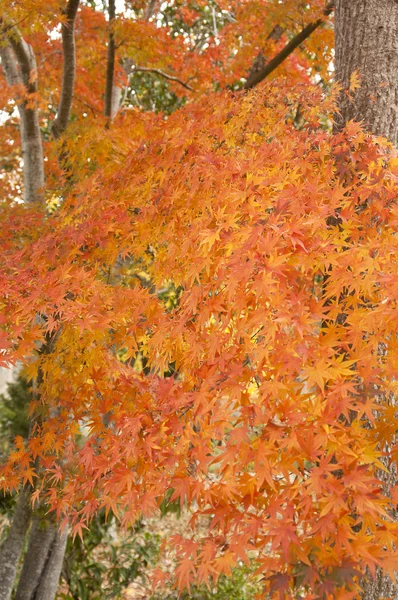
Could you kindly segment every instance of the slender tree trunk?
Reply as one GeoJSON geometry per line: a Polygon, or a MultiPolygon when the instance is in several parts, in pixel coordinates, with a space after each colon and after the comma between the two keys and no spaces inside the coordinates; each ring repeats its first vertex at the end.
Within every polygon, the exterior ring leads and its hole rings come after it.
{"type": "MultiPolygon", "coordinates": [[[[42,142],[38,116],[36,107],[31,108],[25,99],[17,98],[20,117],[20,128],[23,165],[24,193],[24,199],[26,203],[34,203],[41,204],[43,200],[43,189],[45,181],[42,142]]],[[[12,43],[7,43],[3,35],[0,35],[0,56],[8,85],[13,86],[24,86],[27,95],[37,93],[36,70],[36,61],[31,47],[19,35],[12,39],[12,43]]]]}
{"type": "Polygon", "coordinates": [[[398,144],[398,2],[394,0],[336,0],[335,13],[335,59],[336,79],[342,86],[339,105],[341,113],[336,119],[338,129],[344,126],[345,122],[352,119],[363,121],[368,130],[378,135],[383,135],[396,145],[398,144]],[[352,94],[347,93],[353,71],[357,71],[360,79],[360,88],[352,94]]]}
{"type": "Polygon", "coordinates": [[[52,125],[52,133],[56,139],[65,131],[68,125],[71,111],[73,98],[76,66],[75,35],[75,22],[79,4],[79,0],[69,0],[66,8],[63,12],[66,19],[61,28],[64,60],[61,95],[57,115],[52,125]]]}
{"type": "Polygon", "coordinates": [[[30,489],[26,488],[20,492],[9,533],[7,537],[0,548],[0,600],[10,600],[18,565],[24,546],[26,534],[29,527],[31,517],[30,498],[31,493],[30,489]]]}
{"type": "Polygon", "coordinates": [[[117,99],[117,97],[114,91],[114,81],[115,61],[116,49],[115,38],[113,28],[116,14],[115,9],[115,0],[109,0],[108,7],[109,24],[108,45],[106,79],[106,84],[104,105],[104,113],[106,117],[113,118],[117,112],[117,105],[115,108],[114,104],[117,99]]]}
{"type": "Polygon", "coordinates": [[[15,596],[15,600],[32,600],[34,596],[47,562],[55,536],[55,531],[52,525],[48,521],[36,517],[33,521],[29,538],[29,542],[25,557],[17,591],[15,596]]]}
{"type": "MultiPolygon", "coordinates": [[[[6,24],[0,14],[0,57],[8,85],[17,89],[22,86],[25,92],[22,96],[18,93],[16,97],[20,118],[21,145],[22,149],[25,202],[44,206],[43,188],[45,183],[43,152],[38,109],[35,104],[31,107],[25,96],[35,95],[37,91],[36,62],[33,49],[23,38],[16,27],[6,24]],[[12,35],[7,34],[12,29],[12,35]]],[[[67,531],[60,533],[53,520],[46,518],[40,520],[37,516],[33,521],[15,600],[54,600],[56,594],[68,537],[67,531]]],[[[9,600],[13,590],[18,567],[31,519],[30,489],[25,488],[20,494],[8,536],[0,549],[0,600],[9,600]]],[[[60,137],[65,131],[69,122],[73,97],[76,65],[75,48],[75,23],[80,0],[68,0],[63,12],[64,18],[62,25],[63,69],[61,96],[56,118],[53,123],[52,131],[55,138],[60,137]]],[[[55,338],[50,336],[41,352],[51,352],[55,338]]],[[[40,375],[34,387],[39,387],[40,375]]]]}
{"type": "Polygon", "coordinates": [[[66,547],[67,536],[67,532],[60,533],[56,525],[47,519],[40,519],[38,516],[33,522],[30,535],[28,548],[25,556],[21,575],[15,597],[15,600],[53,600],[55,596],[57,589],[66,547]]]}
{"type": "Polygon", "coordinates": [[[46,567],[46,568],[42,575],[34,600],[54,600],[57,591],[67,544],[68,535],[68,531],[66,530],[62,532],[57,531],[54,540],[46,567]]]}
{"type": "MultiPolygon", "coordinates": [[[[398,142],[398,0],[336,0],[335,9],[335,64],[336,78],[342,87],[339,99],[339,113],[336,117],[336,130],[342,129],[348,120],[362,121],[366,129],[374,134],[384,136],[397,146],[398,142]],[[351,76],[355,71],[359,76],[360,88],[350,93],[349,91],[351,76]]],[[[398,600],[398,586],[381,569],[377,569],[375,580],[369,575],[362,582],[362,600],[380,600],[384,598],[398,600]]],[[[390,487],[397,482],[396,473],[389,464],[390,474],[388,481],[384,473],[380,477],[384,486],[390,487]]]]}

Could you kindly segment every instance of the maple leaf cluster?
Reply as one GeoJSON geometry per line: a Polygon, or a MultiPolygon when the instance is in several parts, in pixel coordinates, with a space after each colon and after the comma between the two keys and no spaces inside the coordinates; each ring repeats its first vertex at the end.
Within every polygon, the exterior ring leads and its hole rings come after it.
{"type": "MultiPolygon", "coordinates": [[[[0,151],[7,159],[0,180],[0,244],[3,268],[0,277],[0,363],[6,366],[22,362],[24,375],[34,383],[29,440],[18,437],[0,469],[0,488],[11,493],[27,483],[34,485],[33,501],[41,500],[79,535],[99,509],[113,512],[126,527],[141,516],[156,513],[165,497],[191,507],[191,531],[170,541],[180,560],[174,577],[180,589],[230,573],[236,563],[253,561],[270,598],[354,598],[360,573],[380,567],[392,573],[398,530],[395,520],[398,491],[388,483],[396,461],[397,297],[397,158],[389,145],[364,133],[359,124],[351,123],[338,135],[330,134],[328,116],[335,111],[335,93],[325,100],[320,87],[310,85],[314,73],[326,78],[331,57],[332,29],[325,26],[279,68],[262,88],[248,94],[212,90],[239,89],[254,56],[267,61],[306,25],[324,15],[324,0],[298,5],[294,0],[220,1],[215,13],[208,2],[171,2],[153,18],[145,18],[146,2],[132,1],[112,26],[119,56],[114,82],[129,92],[130,78],[139,67],[168,74],[170,89],[183,108],[168,116],[144,112],[127,101],[111,125],[102,115],[108,23],[103,13],[82,3],[76,22],[77,67],[72,119],[62,140],[51,140],[51,125],[58,102],[62,72],[59,2],[0,3],[2,11],[33,46],[39,67],[39,92],[28,99],[22,89],[15,95],[37,109],[45,142],[47,210],[14,202],[21,189],[21,166],[14,90],[0,85],[0,106],[6,115],[0,151]],[[207,535],[198,535],[196,523],[209,521],[207,535]]],[[[359,86],[354,77],[349,91],[359,86]]]]}
{"type": "Polygon", "coordinates": [[[0,283],[2,363],[25,362],[25,374],[36,382],[33,432],[28,442],[18,438],[1,471],[1,488],[12,491],[27,482],[36,482],[35,500],[40,497],[79,534],[99,508],[113,511],[125,526],[156,511],[166,494],[192,508],[192,536],[172,539],[181,559],[175,576],[180,587],[228,573],[237,562],[255,559],[270,597],[286,597],[298,590],[307,598],[353,598],[359,573],[380,565],[391,571],[398,530],[393,518],[398,491],[382,488],[377,472],[387,475],[396,457],[397,301],[397,160],[387,144],[364,133],[356,123],[334,136],[320,126],[319,115],[333,110],[333,100],[321,100],[319,89],[297,85],[294,92],[271,82],[248,95],[206,95],[164,120],[155,115],[126,114],[103,143],[113,154],[105,168],[81,177],[56,211],[46,216],[33,207],[3,203],[0,238],[3,266],[0,283]],[[289,103],[302,105],[306,126],[298,130],[288,114],[289,103]],[[209,518],[209,531],[205,537],[195,535],[195,521],[202,516],[209,518]],[[127,124],[132,132],[128,145],[119,143],[127,124]]]}
{"type": "MultiPolygon", "coordinates": [[[[125,2],[127,12],[118,12],[113,28],[117,49],[115,84],[121,89],[123,101],[128,108],[145,106],[145,93],[154,102],[154,91],[163,79],[155,71],[168,75],[168,95],[172,94],[177,105],[214,89],[240,88],[256,56],[261,55],[264,61],[268,60],[282,48],[310,22],[323,17],[324,0],[314,0],[298,7],[296,0],[289,0],[282,3],[277,0],[219,1],[216,13],[212,2],[201,0],[194,3],[174,0],[163,12],[158,10],[153,18],[145,19],[145,2],[125,2]],[[148,78],[138,91],[133,89],[140,74],[148,78]],[[146,74],[134,69],[147,69],[146,74]],[[278,35],[272,35],[276,25],[278,35]]],[[[88,168],[87,159],[95,156],[103,168],[110,149],[104,147],[103,95],[105,87],[108,23],[103,12],[93,8],[94,3],[80,3],[75,28],[77,62],[73,101],[73,113],[67,138],[62,141],[77,161],[75,173],[85,176],[88,168]]],[[[51,124],[56,114],[61,90],[63,61],[60,25],[65,19],[59,1],[25,0],[17,3],[0,0],[1,18],[10,23],[16,23],[23,37],[33,47],[38,67],[38,93],[28,99],[38,108],[41,128],[44,135],[44,151],[46,159],[46,190],[57,195],[65,174],[58,161],[59,146],[51,140],[51,124]]],[[[6,85],[4,73],[0,70],[0,108],[8,115],[4,125],[4,135],[0,137],[0,153],[4,160],[0,182],[2,197],[14,198],[21,195],[22,184],[18,119],[14,97],[23,98],[24,93],[6,85]]],[[[325,26],[285,60],[278,70],[280,77],[289,76],[291,85],[310,81],[313,75],[327,80],[333,45],[333,29],[325,26]]],[[[122,148],[128,141],[125,130],[118,140],[122,148]]]]}

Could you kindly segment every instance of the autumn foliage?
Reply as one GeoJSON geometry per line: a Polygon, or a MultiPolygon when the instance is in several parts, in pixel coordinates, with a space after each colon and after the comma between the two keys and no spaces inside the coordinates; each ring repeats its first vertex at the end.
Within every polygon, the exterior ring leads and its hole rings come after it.
{"type": "MultiPolygon", "coordinates": [[[[381,565],[392,573],[398,528],[394,520],[398,490],[388,486],[390,468],[397,458],[396,433],[398,254],[397,159],[390,145],[363,132],[359,124],[349,123],[344,131],[332,136],[329,120],[335,109],[334,92],[328,98],[294,65],[250,93],[208,90],[207,52],[220,53],[220,85],[226,86],[230,73],[240,72],[263,40],[257,38],[234,63],[226,60],[231,36],[242,35],[231,25],[220,31],[225,40],[184,62],[184,81],[194,72],[204,90],[168,117],[135,109],[122,111],[109,129],[101,116],[78,117],[64,141],[48,143],[47,210],[6,200],[1,205],[1,336],[3,365],[23,361],[26,375],[35,382],[34,423],[29,441],[18,438],[1,471],[1,488],[12,491],[27,483],[35,484],[34,501],[41,499],[79,534],[100,507],[113,512],[125,526],[155,512],[166,495],[192,507],[192,533],[170,540],[180,556],[175,582],[181,588],[229,573],[236,562],[254,559],[270,598],[355,598],[359,574],[381,565]],[[211,522],[206,537],[195,536],[195,524],[205,516],[211,522]],[[60,164],[55,158],[61,143],[65,160],[60,164]]],[[[166,60],[161,34],[148,60],[166,60]]],[[[79,82],[95,95],[93,108],[102,95],[83,77],[79,82]]],[[[243,30],[248,37],[258,26],[260,13],[255,21],[243,30]]],[[[122,22],[117,27],[139,29],[140,22],[122,22]]],[[[81,28],[89,7],[81,9],[81,28]]],[[[81,37],[90,36],[91,20],[81,37]]],[[[96,83],[95,73],[81,63],[96,83]]]]}

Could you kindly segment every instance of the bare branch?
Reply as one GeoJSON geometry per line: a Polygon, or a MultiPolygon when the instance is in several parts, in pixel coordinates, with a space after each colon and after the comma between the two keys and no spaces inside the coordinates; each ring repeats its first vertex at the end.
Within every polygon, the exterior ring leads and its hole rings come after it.
{"type": "MultiPolygon", "coordinates": [[[[314,22],[310,23],[298,34],[271,60],[265,64],[263,68],[259,70],[249,78],[247,80],[244,86],[245,89],[251,89],[267,77],[299,46],[321,25],[325,22],[322,18],[314,22]]],[[[328,16],[334,11],[334,1],[328,4],[324,11],[324,16],[328,16]]]]}
{"type": "Polygon", "coordinates": [[[76,65],[75,46],[75,38],[74,34],[76,17],[79,4],[79,0],[69,0],[66,8],[64,12],[66,19],[62,26],[63,65],[62,87],[60,101],[56,117],[52,125],[52,132],[55,138],[59,138],[62,133],[66,130],[69,120],[73,97],[76,65]]]}
{"type": "Polygon", "coordinates": [[[168,80],[173,81],[180,84],[181,85],[185,88],[191,91],[195,91],[194,90],[189,84],[174,76],[168,74],[156,68],[142,67],[135,67],[134,65],[133,69],[133,73],[136,72],[150,72],[158,75],[168,80]]]}
{"type": "Polygon", "coordinates": [[[104,113],[107,118],[112,118],[112,104],[114,79],[115,59],[115,53],[116,49],[115,44],[115,38],[113,28],[115,16],[115,0],[109,0],[108,12],[109,18],[108,52],[107,55],[106,83],[105,96],[105,102],[104,113]]]}

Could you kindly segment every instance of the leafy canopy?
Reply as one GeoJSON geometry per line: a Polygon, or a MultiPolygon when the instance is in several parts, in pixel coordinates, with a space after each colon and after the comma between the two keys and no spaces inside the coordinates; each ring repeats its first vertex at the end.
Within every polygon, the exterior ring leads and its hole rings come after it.
{"type": "MultiPolygon", "coordinates": [[[[91,34],[99,44],[104,16],[85,5],[80,11],[80,66],[89,76],[77,78],[76,98],[86,85],[92,114],[77,111],[64,139],[47,143],[49,212],[12,201],[13,179],[6,180],[9,199],[2,202],[0,239],[3,265],[0,283],[2,362],[24,361],[26,375],[37,383],[30,413],[37,417],[29,440],[18,437],[1,471],[1,486],[9,492],[28,482],[35,484],[34,499],[42,498],[79,535],[99,510],[112,511],[124,525],[134,525],[138,517],[156,512],[165,498],[189,504],[193,512],[192,535],[171,540],[180,558],[175,580],[180,589],[229,573],[241,561],[254,557],[269,597],[354,598],[359,572],[381,565],[392,572],[398,533],[393,517],[398,492],[387,493],[376,476],[380,470],[388,477],[388,460],[395,461],[397,341],[397,160],[386,142],[372,138],[351,122],[341,134],[332,135],[326,124],[335,107],[333,93],[328,98],[292,58],[282,73],[249,94],[217,89],[231,83],[261,42],[260,17],[269,6],[286,23],[295,3],[242,3],[235,7],[237,23],[227,23],[202,52],[187,53],[185,36],[164,34],[162,21],[152,47],[144,44],[157,22],[140,20],[138,5],[133,5],[137,20],[121,17],[114,27],[134,55],[164,69],[182,58],[181,80],[195,77],[195,90],[183,107],[168,116],[127,107],[108,129],[94,107],[101,99],[97,49],[84,41],[91,34]],[[207,535],[195,536],[195,523],[203,517],[211,519],[207,535]],[[56,153],[61,143],[66,162],[56,164],[56,153]],[[240,55],[236,40],[252,40],[240,55]],[[251,16],[238,21],[241,9],[251,16]]],[[[45,104],[60,74],[43,58],[50,77],[38,100],[45,104]]],[[[183,24],[194,18],[184,3],[172,5],[183,24]]],[[[50,33],[37,16],[37,39],[50,33]]],[[[316,59],[315,49],[310,45],[307,56],[316,59]]],[[[195,15],[207,6],[199,3],[195,15]]]]}

